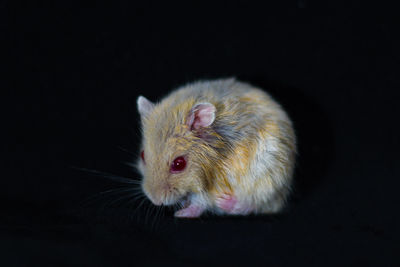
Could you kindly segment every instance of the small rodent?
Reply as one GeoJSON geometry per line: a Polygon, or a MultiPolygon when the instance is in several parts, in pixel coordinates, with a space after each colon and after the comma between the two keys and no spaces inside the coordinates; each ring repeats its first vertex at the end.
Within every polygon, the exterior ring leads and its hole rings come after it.
{"type": "Polygon", "coordinates": [[[260,214],[275,213],[282,209],[291,187],[296,151],[296,140],[291,121],[279,104],[263,91],[248,84],[231,78],[208,81],[200,81],[183,86],[172,92],[159,103],[154,104],[142,96],[138,96],[137,103],[141,119],[143,139],[137,167],[143,176],[142,188],[146,196],[156,205],[179,205],[181,209],[175,212],[175,217],[198,217],[207,210],[219,214],[246,215],[252,213],[260,214]]]}

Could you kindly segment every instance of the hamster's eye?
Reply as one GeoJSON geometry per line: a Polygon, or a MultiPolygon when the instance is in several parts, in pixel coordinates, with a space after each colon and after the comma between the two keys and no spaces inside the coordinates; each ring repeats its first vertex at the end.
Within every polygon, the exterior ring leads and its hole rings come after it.
{"type": "Polygon", "coordinates": [[[144,151],[142,150],[140,154],[140,156],[144,164],[145,164],[144,151]]]}
{"type": "Polygon", "coordinates": [[[175,158],[171,165],[170,170],[171,173],[176,173],[180,172],[184,170],[186,166],[186,161],[184,157],[180,156],[180,157],[175,158]]]}

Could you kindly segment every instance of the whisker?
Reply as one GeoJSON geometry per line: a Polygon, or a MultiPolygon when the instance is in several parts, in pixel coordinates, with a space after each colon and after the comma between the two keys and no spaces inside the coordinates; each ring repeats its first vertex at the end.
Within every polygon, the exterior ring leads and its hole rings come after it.
{"type": "Polygon", "coordinates": [[[124,164],[132,168],[136,169],[137,167],[135,163],[129,162],[121,162],[124,164]]]}
{"type": "Polygon", "coordinates": [[[106,178],[108,178],[115,181],[123,183],[134,184],[141,184],[141,181],[137,180],[134,180],[131,178],[124,177],[108,173],[96,170],[71,166],[71,168],[89,173],[106,178]]]}
{"type": "MultiPolygon", "coordinates": [[[[142,206],[147,200],[147,199],[144,195],[142,196],[143,198],[140,202],[136,207],[134,210],[132,210],[131,216],[133,216],[139,212],[141,207],[142,207],[142,206]]],[[[140,218],[139,217],[135,217],[137,218],[137,220],[138,222],[140,218]]],[[[131,204],[134,201],[130,201],[131,204]]]]}
{"type": "Polygon", "coordinates": [[[128,193],[114,200],[109,202],[106,206],[106,207],[110,207],[124,199],[132,197],[132,195],[128,193]]]}
{"type": "Polygon", "coordinates": [[[160,221],[158,216],[160,211],[163,207],[161,206],[154,206],[153,209],[154,210],[153,214],[153,218],[152,229],[155,230],[157,229],[157,225],[158,226],[160,221]]]}
{"type": "Polygon", "coordinates": [[[119,187],[119,188],[110,189],[108,190],[97,193],[94,195],[84,200],[82,204],[84,206],[86,206],[102,197],[105,197],[120,193],[132,191],[135,194],[139,194],[132,188],[119,187]]]}
{"type": "Polygon", "coordinates": [[[165,217],[165,209],[162,209],[161,212],[161,217],[165,217]]]}
{"type": "Polygon", "coordinates": [[[155,230],[159,222],[159,218],[158,218],[160,210],[163,207],[159,206],[154,208],[156,209],[155,210],[153,220],[153,226],[155,230]]]}
{"type": "Polygon", "coordinates": [[[146,211],[144,219],[145,224],[147,224],[148,215],[149,209],[150,211],[150,207],[149,205],[146,209],[146,211]]]}
{"type": "MultiPolygon", "coordinates": [[[[127,206],[129,206],[133,204],[133,203],[138,201],[141,200],[143,201],[147,199],[146,198],[144,195],[139,194],[135,196],[132,196],[132,198],[126,202],[127,206]]],[[[137,206],[135,209],[136,211],[137,206]]]]}
{"type": "Polygon", "coordinates": [[[129,154],[133,156],[138,156],[137,153],[135,153],[126,149],[121,146],[117,146],[119,149],[123,151],[128,153],[129,154]]]}
{"type": "Polygon", "coordinates": [[[161,207],[159,208],[158,217],[157,217],[159,224],[161,222],[163,217],[164,217],[163,214],[165,210],[166,209],[161,207]]]}

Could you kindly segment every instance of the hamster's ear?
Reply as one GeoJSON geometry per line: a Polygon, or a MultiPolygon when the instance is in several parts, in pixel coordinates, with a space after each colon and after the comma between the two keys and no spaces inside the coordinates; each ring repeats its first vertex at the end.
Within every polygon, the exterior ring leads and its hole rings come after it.
{"type": "Polygon", "coordinates": [[[202,127],[207,127],[211,125],[214,122],[215,118],[215,113],[216,109],[215,106],[210,103],[201,103],[196,105],[191,109],[187,121],[187,125],[189,126],[191,130],[198,129],[202,127]]]}
{"type": "Polygon", "coordinates": [[[155,105],[150,101],[146,98],[142,96],[139,96],[137,100],[137,104],[138,110],[141,116],[144,117],[148,116],[152,111],[155,105]]]}

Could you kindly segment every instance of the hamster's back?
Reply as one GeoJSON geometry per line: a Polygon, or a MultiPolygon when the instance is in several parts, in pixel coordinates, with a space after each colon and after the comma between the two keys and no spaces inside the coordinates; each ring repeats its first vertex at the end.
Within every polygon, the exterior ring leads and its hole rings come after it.
{"type": "Polygon", "coordinates": [[[179,88],[164,99],[162,103],[172,109],[188,102],[192,104],[206,102],[212,103],[216,108],[216,118],[213,127],[215,131],[225,138],[227,142],[252,137],[256,138],[256,135],[259,129],[264,127],[266,121],[272,121],[279,125],[280,122],[289,123],[289,128],[291,127],[291,123],[288,117],[279,104],[274,101],[267,93],[247,83],[237,81],[234,77],[228,79],[224,79],[208,81],[199,81],[179,88]]]}
{"type": "Polygon", "coordinates": [[[231,99],[237,99],[250,90],[254,90],[254,88],[248,84],[242,82],[238,82],[235,78],[212,80],[199,81],[180,87],[169,95],[168,98],[173,97],[176,102],[185,101],[189,98],[193,98],[200,102],[202,101],[207,102],[205,101],[217,103],[231,99]]]}

